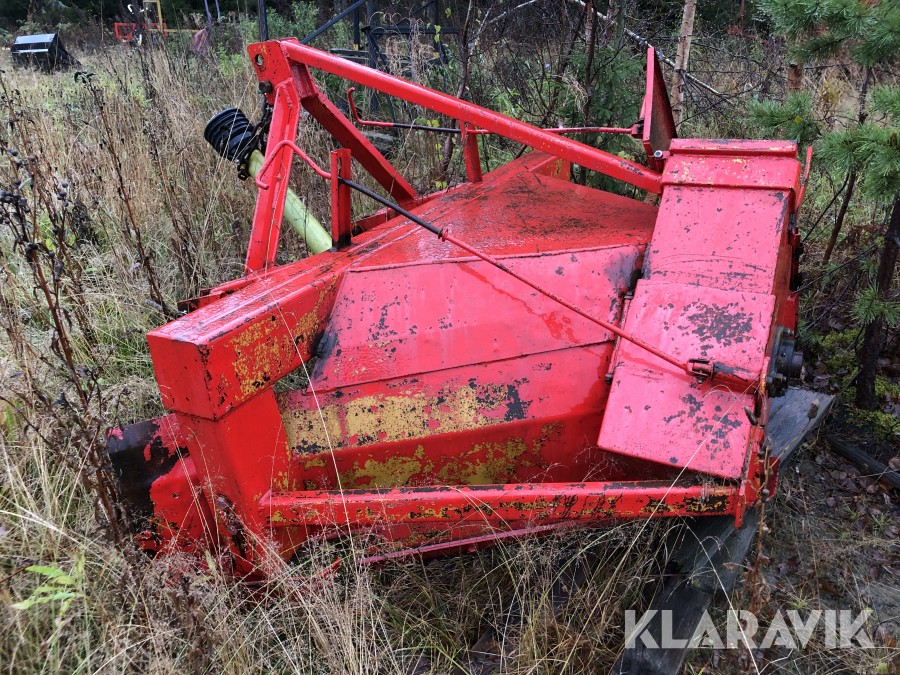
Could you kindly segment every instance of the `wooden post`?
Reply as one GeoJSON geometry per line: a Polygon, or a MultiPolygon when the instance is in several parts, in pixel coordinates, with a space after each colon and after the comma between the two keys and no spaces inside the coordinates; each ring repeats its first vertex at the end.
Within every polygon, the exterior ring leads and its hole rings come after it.
{"type": "Polygon", "coordinates": [[[787,86],[787,92],[790,93],[798,91],[802,88],[804,64],[791,63],[788,65],[787,86]]]}
{"type": "MultiPolygon", "coordinates": [[[[880,315],[865,327],[863,339],[859,349],[860,371],[856,381],[857,390],[855,402],[857,407],[866,410],[875,410],[878,406],[875,388],[879,359],[882,347],[890,332],[890,326],[885,323],[884,316],[880,315]]],[[[900,254],[900,194],[894,200],[888,227],[884,237],[876,278],[877,298],[879,302],[888,302],[900,254]]]]}
{"type": "Polygon", "coordinates": [[[684,74],[688,67],[696,5],[696,0],[685,0],[681,27],[675,64],[675,72],[673,76],[673,115],[676,127],[682,122],[685,88],[685,81],[684,74]]]}

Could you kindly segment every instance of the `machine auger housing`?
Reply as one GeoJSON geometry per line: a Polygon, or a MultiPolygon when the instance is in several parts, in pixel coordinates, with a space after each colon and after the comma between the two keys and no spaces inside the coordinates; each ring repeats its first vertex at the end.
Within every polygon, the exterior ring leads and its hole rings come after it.
{"type": "Polygon", "coordinates": [[[212,549],[229,555],[239,575],[260,571],[269,550],[289,559],[308,539],[367,533],[385,555],[458,550],[569,524],[601,524],[615,519],[730,514],[739,522],[747,508],[775,491],[776,462],[767,457],[765,432],[770,400],[800,365],[792,340],[797,321],[796,279],[799,244],[794,218],[803,194],[796,144],[780,141],[677,139],[658,65],[650,49],[642,119],[628,131],[644,142],[647,165],[631,162],[566,137],[565,130],[545,130],[285,39],[250,45],[249,52],[271,111],[265,154],[256,179],[259,190],[244,276],[205,293],[186,315],[151,332],[147,337],[166,416],[110,432],[110,453],[142,547],[155,552],[212,549]],[[469,181],[441,192],[421,195],[316,87],[313,68],[425,107],[458,122],[469,181]],[[331,249],[284,266],[274,264],[291,170],[310,170],[331,185],[331,249]],[[301,110],[306,110],[340,145],[327,168],[318,167],[294,142],[301,110]],[[568,178],[574,163],[660,196],[658,205],[574,184],[568,178]],[[477,136],[497,133],[532,148],[520,158],[482,176],[477,136]],[[308,369],[308,387],[284,392],[275,383],[298,369],[308,369]],[[354,190],[371,199],[373,214],[356,219],[349,205],[354,190]],[[382,189],[365,188],[352,174],[361,167],[382,189]]]}

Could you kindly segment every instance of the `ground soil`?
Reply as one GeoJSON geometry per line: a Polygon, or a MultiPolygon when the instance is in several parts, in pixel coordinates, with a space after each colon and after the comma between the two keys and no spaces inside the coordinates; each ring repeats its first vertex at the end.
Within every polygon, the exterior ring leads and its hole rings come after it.
{"type": "MultiPolygon", "coordinates": [[[[815,609],[850,610],[853,616],[865,609],[873,610],[866,628],[876,649],[826,650],[821,633],[803,650],[790,651],[782,648],[743,653],[695,650],[690,657],[686,672],[784,672],[809,673],[859,672],[900,673],[900,535],[900,493],[830,450],[827,439],[836,435],[859,446],[886,464],[900,453],[897,445],[852,425],[839,405],[813,437],[802,446],[782,471],[778,496],[768,505],[760,553],[751,550],[735,594],[729,600],[737,607],[750,608],[755,594],[762,625],[778,611],[797,610],[802,616],[815,609]],[[760,572],[755,588],[750,588],[748,581],[755,564],[760,572]]],[[[721,598],[715,602],[713,613],[722,617],[730,603],[721,598]]]]}

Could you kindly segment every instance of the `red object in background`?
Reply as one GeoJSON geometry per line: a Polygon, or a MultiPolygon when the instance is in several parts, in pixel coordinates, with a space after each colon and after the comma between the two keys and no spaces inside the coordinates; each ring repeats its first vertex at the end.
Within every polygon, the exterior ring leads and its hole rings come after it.
{"type": "MultiPolygon", "coordinates": [[[[137,23],[121,22],[116,22],[114,25],[114,32],[116,39],[122,42],[131,42],[135,37],[138,31],[137,23]]],[[[168,38],[169,32],[168,28],[165,23],[147,22],[142,24],[141,28],[143,33],[151,33],[161,35],[164,39],[168,38]]]]}
{"type": "Polygon", "coordinates": [[[110,452],[145,548],[158,552],[213,548],[230,554],[236,573],[260,573],[270,550],[288,559],[309,538],[371,534],[382,555],[397,548],[425,553],[488,544],[495,538],[540,533],[564,523],[597,524],[623,518],[742,513],[774,488],[775,465],[763,452],[769,397],[782,387],[792,359],[784,356],[797,320],[794,218],[801,184],[795,144],[778,141],[675,140],[667,98],[651,49],[641,131],[651,168],[285,39],[251,45],[248,50],[273,112],[244,279],[212,289],[188,315],[150,332],[148,342],[167,417],[111,431],[110,452]],[[316,68],[449,116],[463,128],[503,135],[534,150],[482,177],[476,133],[467,134],[467,169],[472,182],[422,197],[317,88],[308,68],[316,68]],[[331,160],[332,204],[335,250],[277,267],[275,257],[301,107],[325,127],[343,148],[331,160]],[[398,205],[444,236],[439,237],[391,209],[350,223],[350,155],[398,205]],[[573,162],[661,196],[659,206],[569,182],[573,162]],[[277,392],[275,383],[299,371],[309,385],[277,392]],[[552,299],[553,294],[579,309],[580,314],[552,299]]]}

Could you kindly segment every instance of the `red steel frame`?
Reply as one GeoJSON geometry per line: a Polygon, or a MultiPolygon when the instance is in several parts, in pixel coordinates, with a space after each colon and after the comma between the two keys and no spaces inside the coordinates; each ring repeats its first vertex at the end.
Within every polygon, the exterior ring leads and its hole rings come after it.
{"type": "Polygon", "coordinates": [[[309,537],[367,532],[421,554],[571,522],[598,523],[622,518],[731,514],[740,521],[747,507],[774,491],[777,466],[764,452],[771,366],[778,334],[796,329],[795,254],[799,241],[791,219],[799,205],[800,171],[795,145],[781,142],[677,140],[655,56],[648,52],[648,83],[639,131],[648,152],[649,167],[300,44],[286,39],[250,45],[249,54],[273,113],[243,278],[208,291],[191,314],[151,332],[148,339],[163,402],[172,415],[111,432],[111,453],[123,476],[123,491],[146,509],[140,539],[148,550],[215,546],[229,553],[238,573],[258,572],[271,548],[287,558],[309,537]],[[422,197],[316,87],[311,67],[436,111],[460,123],[469,186],[422,197]],[[332,184],[333,251],[280,267],[275,261],[294,153],[332,184]],[[658,207],[565,182],[574,163],[662,197],[658,207]],[[294,142],[302,108],[339,142],[328,171],[319,167],[294,142]],[[350,199],[353,161],[369,173],[395,206],[354,222],[350,199]],[[485,133],[501,135],[535,149],[521,159],[483,176],[476,138],[485,133]],[[318,356],[307,389],[275,394],[274,384],[318,356]],[[568,222],[546,236],[527,222],[531,213],[535,222],[568,222]],[[139,467],[128,466],[128,448],[140,448],[139,467]]]}

